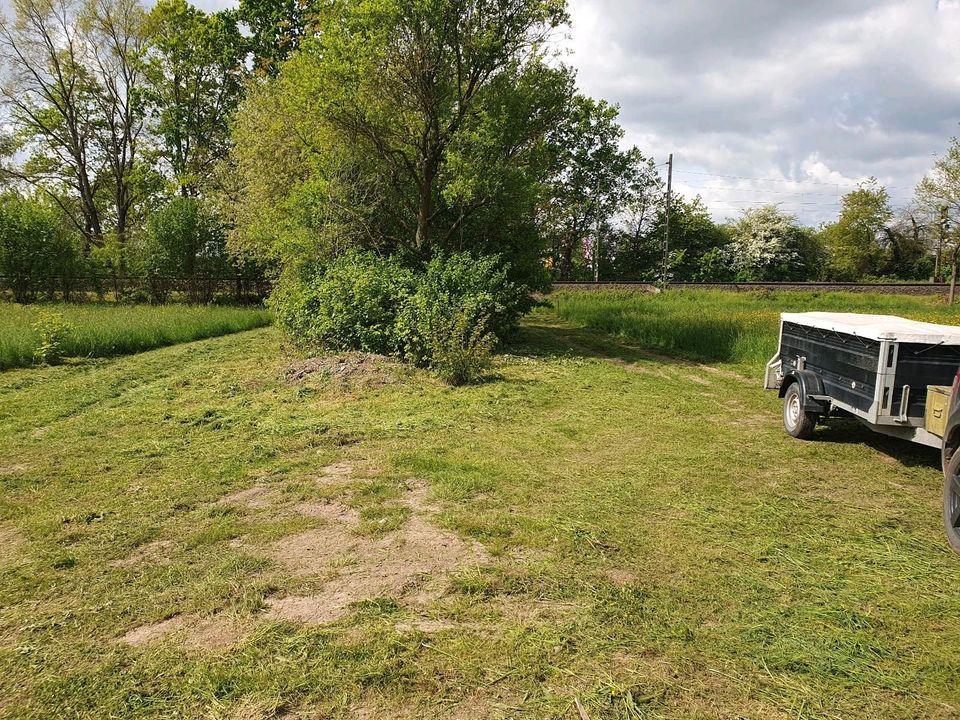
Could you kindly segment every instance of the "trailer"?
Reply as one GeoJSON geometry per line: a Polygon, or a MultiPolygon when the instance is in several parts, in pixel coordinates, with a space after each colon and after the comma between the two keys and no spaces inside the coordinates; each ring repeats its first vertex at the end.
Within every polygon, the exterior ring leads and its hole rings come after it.
{"type": "Polygon", "coordinates": [[[778,390],[784,401],[784,428],[793,437],[810,438],[816,424],[832,415],[853,416],[877,432],[941,449],[953,384],[960,366],[960,327],[931,324],[892,316],[845,313],[807,312],[781,314],[779,350],[766,367],[765,388],[778,390]]]}
{"type": "Polygon", "coordinates": [[[842,313],[808,312],[781,314],[779,350],[766,366],[764,388],[777,390],[783,401],[783,425],[789,435],[802,439],[812,438],[816,425],[833,416],[853,417],[877,432],[937,449],[940,453],[944,474],[943,507],[944,528],[951,548],[960,553],[960,451],[960,331],[960,327],[924,323],[893,316],[842,313]]]}

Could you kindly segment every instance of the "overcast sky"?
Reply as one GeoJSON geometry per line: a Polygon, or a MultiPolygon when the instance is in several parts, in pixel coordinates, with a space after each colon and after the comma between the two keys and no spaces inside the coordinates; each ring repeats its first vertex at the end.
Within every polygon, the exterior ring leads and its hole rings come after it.
{"type": "Polygon", "coordinates": [[[573,21],[570,43],[581,87],[588,93],[620,104],[629,141],[660,161],[673,151],[676,183],[685,195],[702,194],[716,216],[723,217],[760,202],[778,202],[810,224],[835,216],[837,196],[871,175],[886,183],[896,203],[909,200],[917,181],[930,166],[933,153],[943,153],[951,136],[960,134],[960,0],[754,0],[571,0],[573,21]]]}

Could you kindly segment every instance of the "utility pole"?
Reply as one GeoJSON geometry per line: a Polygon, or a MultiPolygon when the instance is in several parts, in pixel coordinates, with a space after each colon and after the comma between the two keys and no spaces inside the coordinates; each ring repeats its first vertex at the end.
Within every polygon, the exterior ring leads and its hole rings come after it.
{"type": "Polygon", "coordinates": [[[668,159],[668,173],[666,203],[666,215],[663,257],[662,274],[662,286],[666,289],[668,281],[669,240],[670,223],[671,215],[672,193],[673,154],[670,153],[668,159]]]}

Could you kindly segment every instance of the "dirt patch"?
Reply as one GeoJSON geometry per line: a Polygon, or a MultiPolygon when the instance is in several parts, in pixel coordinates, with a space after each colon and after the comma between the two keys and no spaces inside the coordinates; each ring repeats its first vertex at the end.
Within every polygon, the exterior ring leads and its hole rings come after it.
{"type": "Polygon", "coordinates": [[[26,553],[27,543],[25,539],[19,531],[13,528],[0,528],[0,567],[17,565],[26,560],[26,553]]]}
{"type": "Polygon", "coordinates": [[[260,509],[268,507],[272,504],[275,498],[276,494],[273,489],[260,485],[256,485],[221,497],[216,503],[218,505],[240,505],[256,509],[260,509]]]}
{"type": "Polygon", "coordinates": [[[397,371],[399,364],[395,359],[381,355],[365,353],[348,353],[343,354],[315,357],[291,363],[283,372],[284,379],[291,383],[300,382],[310,375],[314,375],[340,382],[355,382],[372,385],[381,385],[398,382],[397,371]]]}
{"type": "Polygon", "coordinates": [[[707,379],[701,376],[693,374],[686,374],[685,377],[688,380],[697,384],[708,386],[712,383],[707,379]]]}
{"type": "Polygon", "coordinates": [[[213,651],[233,646],[246,632],[246,627],[235,618],[226,616],[215,616],[207,618],[190,618],[180,615],[175,615],[160,622],[143,625],[129,631],[118,640],[122,643],[134,647],[138,647],[176,634],[186,648],[203,651],[213,651]]]}
{"type": "Polygon", "coordinates": [[[334,484],[335,483],[346,482],[352,479],[354,474],[354,469],[352,463],[343,462],[331,464],[325,467],[317,478],[317,482],[322,485],[334,484]]]}
{"type": "Polygon", "coordinates": [[[605,572],[606,576],[615,584],[622,587],[633,583],[636,581],[637,577],[635,573],[621,568],[613,568],[605,572]]]}
{"type": "Polygon", "coordinates": [[[27,466],[20,464],[13,464],[15,465],[0,466],[0,476],[14,476],[23,474],[28,470],[27,466]]]}
{"type": "Polygon", "coordinates": [[[185,622],[182,616],[176,615],[159,622],[140,626],[129,631],[119,638],[120,642],[134,647],[138,647],[159,639],[184,628],[185,622]]]}
{"type": "Polygon", "coordinates": [[[380,538],[363,537],[355,533],[360,518],[356,511],[336,502],[310,506],[328,521],[321,526],[286,538],[273,544],[267,553],[297,575],[329,576],[321,592],[307,596],[294,596],[268,600],[267,618],[288,619],[317,624],[333,622],[347,615],[352,604],[364,600],[385,597],[401,598],[411,605],[423,605],[440,597],[445,590],[451,574],[463,567],[485,562],[489,557],[481,545],[464,540],[452,532],[436,527],[415,511],[427,508],[425,486],[413,485],[405,500],[415,512],[402,527],[380,538]]]}
{"type": "Polygon", "coordinates": [[[111,562],[110,566],[116,568],[128,568],[133,567],[142,563],[153,563],[162,562],[168,559],[169,553],[174,546],[173,542],[166,540],[159,540],[142,545],[137,548],[127,557],[118,559],[111,562]]]}

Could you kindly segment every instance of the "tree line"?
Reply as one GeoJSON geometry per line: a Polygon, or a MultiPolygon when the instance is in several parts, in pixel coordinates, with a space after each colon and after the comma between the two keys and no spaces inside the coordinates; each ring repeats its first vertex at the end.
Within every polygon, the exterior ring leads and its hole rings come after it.
{"type": "MultiPolygon", "coordinates": [[[[346,253],[367,253],[414,268],[457,253],[500,258],[512,282],[531,291],[546,288],[551,279],[660,279],[668,211],[662,171],[639,147],[625,147],[617,106],[583,95],[553,40],[569,21],[564,0],[242,0],[236,9],[207,13],[182,0],[161,0],[148,11],[138,0],[14,0],[12,17],[0,24],[5,120],[1,139],[0,266],[20,301],[69,291],[69,278],[92,276],[119,294],[118,278],[136,275],[150,300],[165,301],[178,278],[225,276],[295,285],[346,253]]],[[[918,189],[911,207],[893,209],[887,191],[872,179],[846,195],[837,221],[812,229],[774,205],[747,209],[732,221],[717,223],[700,198],[672,197],[667,278],[692,281],[928,278],[956,267],[960,150],[955,139],[918,189]]],[[[200,302],[211,299],[198,280],[189,295],[200,302]]]]}

